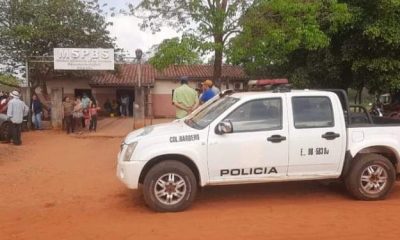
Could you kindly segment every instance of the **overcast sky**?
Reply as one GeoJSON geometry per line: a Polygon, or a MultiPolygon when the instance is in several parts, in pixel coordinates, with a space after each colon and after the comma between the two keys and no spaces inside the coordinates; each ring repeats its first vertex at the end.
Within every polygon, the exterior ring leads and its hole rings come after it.
{"type": "MultiPolygon", "coordinates": [[[[114,17],[108,17],[108,20],[114,24],[109,29],[112,36],[117,38],[116,39],[117,46],[126,50],[134,57],[134,51],[139,48],[145,52],[149,50],[154,44],[158,44],[164,39],[173,37],[180,36],[176,31],[170,28],[164,27],[161,32],[158,32],[152,35],[151,31],[144,31],[140,30],[139,26],[140,20],[134,17],[130,16],[117,15],[114,17]]],[[[127,3],[131,3],[136,5],[141,0],[100,0],[100,4],[106,3],[109,5],[105,8],[108,9],[111,7],[116,7],[116,9],[128,9],[127,3]]]]}

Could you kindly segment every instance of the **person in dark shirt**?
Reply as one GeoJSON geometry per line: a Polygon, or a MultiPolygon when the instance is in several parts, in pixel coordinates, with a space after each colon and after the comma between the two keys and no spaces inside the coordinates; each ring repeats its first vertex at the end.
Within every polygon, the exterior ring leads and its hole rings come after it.
{"type": "Polygon", "coordinates": [[[107,99],[103,106],[104,108],[104,109],[109,116],[112,112],[113,111],[111,101],[108,99],[107,99]]]}
{"type": "Polygon", "coordinates": [[[32,98],[32,108],[31,106],[33,120],[35,128],[35,129],[40,130],[41,128],[41,121],[43,109],[42,108],[42,104],[38,98],[37,95],[33,95],[32,98]]]}
{"type": "Polygon", "coordinates": [[[69,97],[65,97],[63,102],[62,105],[62,112],[64,123],[65,129],[68,135],[69,134],[74,132],[73,115],[74,108],[74,104],[70,99],[69,97]]]}

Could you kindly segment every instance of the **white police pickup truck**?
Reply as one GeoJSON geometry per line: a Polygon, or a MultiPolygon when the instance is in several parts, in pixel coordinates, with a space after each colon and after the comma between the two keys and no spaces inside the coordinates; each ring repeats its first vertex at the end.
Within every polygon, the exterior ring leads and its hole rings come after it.
{"type": "Polygon", "coordinates": [[[400,123],[390,119],[372,118],[365,109],[351,112],[345,91],[311,90],[278,91],[223,94],[214,98],[184,119],[165,124],[151,126],[132,132],[124,139],[118,157],[117,176],[130,190],[142,186],[145,201],[150,208],[157,211],[180,211],[186,209],[193,201],[199,187],[211,185],[246,184],[251,183],[328,179],[342,179],[351,195],[357,199],[368,200],[377,200],[385,198],[392,188],[399,172],[400,148],[400,123]]]}

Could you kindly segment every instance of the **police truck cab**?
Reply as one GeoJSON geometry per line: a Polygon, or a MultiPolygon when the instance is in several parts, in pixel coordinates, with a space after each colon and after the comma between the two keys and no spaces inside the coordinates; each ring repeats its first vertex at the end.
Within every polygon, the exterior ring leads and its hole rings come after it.
{"type": "Polygon", "coordinates": [[[349,107],[346,92],[338,90],[292,90],[279,87],[271,91],[231,93],[222,93],[214,98],[185,118],[168,123],[150,126],[131,132],[123,141],[118,155],[117,176],[129,189],[136,189],[141,186],[146,204],[155,211],[181,211],[189,207],[195,198],[198,188],[210,185],[218,185],[332,179],[343,180],[350,194],[357,199],[368,200],[384,199],[392,188],[399,172],[400,148],[400,122],[392,119],[374,118],[361,106],[349,107]]]}

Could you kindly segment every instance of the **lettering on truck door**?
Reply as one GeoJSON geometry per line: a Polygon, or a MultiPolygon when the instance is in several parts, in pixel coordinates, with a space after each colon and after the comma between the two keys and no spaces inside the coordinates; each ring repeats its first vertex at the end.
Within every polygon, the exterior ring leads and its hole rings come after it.
{"type": "Polygon", "coordinates": [[[286,98],[284,94],[276,94],[276,97],[266,98],[254,100],[250,100],[242,104],[227,114],[221,121],[226,120],[230,120],[233,127],[233,132],[221,135],[216,134],[214,130],[218,122],[212,124],[209,132],[208,151],[208,162],[210,179],[215,182],[227,180],[228,179],[240,181],[245,181],[251,179],[274,178],[287,175],[288,156],[288,142],[287,138],[288,134],[287,118],[286,103],[286,98]]]}
{"type": "Polygon", "coordinates": [[[332,102],[332,99],[327,96],[306,96],[292,96],[288,103],[292,110],[289,119],[289,130],[290,134],[289,145],[289,163],[288,176],[303,175],[313,175],[317,174],[326,175],[336,175],[340,164],[344,157],[346,135],[343,116],[341,110],[339,101],[332,102]]]}

